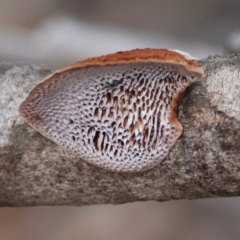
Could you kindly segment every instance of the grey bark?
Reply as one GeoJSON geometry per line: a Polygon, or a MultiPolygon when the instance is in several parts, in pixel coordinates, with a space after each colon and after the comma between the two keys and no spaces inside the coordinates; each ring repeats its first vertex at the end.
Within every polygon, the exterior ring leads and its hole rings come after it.
{"type": "Polygon", "coordinates": [[[178,117],[184,128],[183,133],[171,150],[167,158],[158,166],[146,172],[131,174],[110,172],[91,165],[67,152],[32,129],[18,113],[18,107],[35,84],[52,71],[34,65],[4,63],[0,63],[0,206],[66,205],[81,205],[111,203],[116,204],[137,201],[153,200],[162,201],[174,199],[190,199],[227,196],[240,196],[240,55],[233,54],[226,56],[218,56],[210,57],[197,62],[205,69],[205,78],[202,82],[192,85],[187,91],[178,109],[178,117]]]}

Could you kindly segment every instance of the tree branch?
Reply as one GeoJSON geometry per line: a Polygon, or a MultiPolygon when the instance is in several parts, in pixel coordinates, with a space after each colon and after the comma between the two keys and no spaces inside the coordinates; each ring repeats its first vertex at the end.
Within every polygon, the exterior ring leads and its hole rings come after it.
{"type": "Polygon", "coordinates": [[[54,205],[80,205],[110,203],[114,204],[146,200],[154,200],[163,201],[173,199],[190,199],[225,196],[240,196],[240,190],[240,55],[229,55],[224,57],[218,56],[211,57],[197,62],[204,68],[206,76],[205,80],[190,87],[184,97],[178,109],[178,117],[184,128],[183,134],[171,150],[167,158],[158,166],[149,171],[134,174],[112,173],[89,164],[82,160],[70,154],[32,129],[23,119],[18,112],[19,105],[36,83],[46,76],[51,71],[33,65],[0,63],[0,206],[9,206],[54,205]]]}

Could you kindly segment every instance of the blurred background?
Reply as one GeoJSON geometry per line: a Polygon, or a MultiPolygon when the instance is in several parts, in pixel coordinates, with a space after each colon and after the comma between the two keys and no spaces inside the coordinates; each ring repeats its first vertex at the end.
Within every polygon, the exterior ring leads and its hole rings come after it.
{"type": "MultiPolygon", "coordinates": [[[[0,0],[0,61],[22,62],[38,64],[54,70],[79,60],[86,58],[128,49],[149,47],[177,49],[185,51],[200,59],[210,55],[234,52],[240,52],[240,0],[169,0],[165,1],[157,0],[68,0],[0,0]]],[[[192,239],[229,240],[240,240],[240,211],[239,207],[240,198],[220,198],[222,199],[182,200],[159,203],[155,202],[141,202],[115,206],[109,205],[78,207],[42,207],[20,208],[0,208],[0,240],[88,240],[116,240],[120,239],[137,240],[188,240],[192,239]]]]}

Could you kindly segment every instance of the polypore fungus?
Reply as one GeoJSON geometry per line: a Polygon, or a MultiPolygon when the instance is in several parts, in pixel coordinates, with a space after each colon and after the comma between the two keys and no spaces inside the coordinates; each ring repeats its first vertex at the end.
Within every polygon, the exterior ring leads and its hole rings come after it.
{"type": "Polygon", "coordinates": [[[203,77],[203,70],[194,62],[187,59],[182,55],[176,52],[164,49],[137,49],[132,51],[120,52],[79,62],[57,71],[46,78],[33,89],[20,107],[20,112],[31,126],[43,135],[83,159],[95,165],[114,172],[137,172],[151,169],[163,160],[182,132],[182,126],[177,119],[174,110],[187,87],[203,77]]]}

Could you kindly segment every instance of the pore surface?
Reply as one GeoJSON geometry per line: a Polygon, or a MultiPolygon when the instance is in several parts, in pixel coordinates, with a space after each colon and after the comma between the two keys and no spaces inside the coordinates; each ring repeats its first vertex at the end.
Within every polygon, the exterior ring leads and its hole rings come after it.
{"type": "Polygon", "coordinates": [[[51,77],[37,86],[20,108],[22,114],[34,128],[50,139],[87,161],[108,170],[119,172],[134,172],[146,170],[155,166],[165,158],[170,149],[182,132],[182,127],[175,117],[173,110],[179,97],[188,85],[197,80],[194,74],[185,73],[184,68],[168,64],[152,63],[132,63],[126,64],[99,66],[90,66],[82,68],[70,69],[64,72],[56,73],[51,77]]]}

